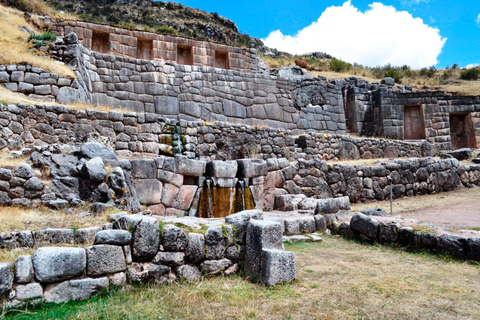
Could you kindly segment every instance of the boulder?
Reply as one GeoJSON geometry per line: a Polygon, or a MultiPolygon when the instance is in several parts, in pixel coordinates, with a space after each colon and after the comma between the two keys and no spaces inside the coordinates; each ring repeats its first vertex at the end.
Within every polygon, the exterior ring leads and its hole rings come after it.
{"type": "Polygon", "coordinates": [[[32,282],[34,277],[34,271],[33,267],[32,258],[30,255],[24,255],[17,257],[15,261],[15,282],[19,284],[22,284],[32,282]]]}
{"type": "Polygon", "coordinates": [[[203,234],[195,233],[188,233],[188,244],[185,250],[186,260],[196,264],[201,262],[201,261],[205,260],[205,238],[203,234]]]}
{"type": "Polygon", "coordinates": [[[32,168],[29,164],[25,163],[21,163],[23,164],[18,165],[14,172],[15,176],[21,178],[25,179],[29,179],[35,176],[34,172],[32,168]]]}
{"type": "Polygon", "coordinates": [[[269,286],[273,286],[277,285],[281,283],[293,281],[296,277],[295,253],[274,249],[263,249],[261,257],[261,270],[260,281],[265,284],[269,286]]]}
{"type": "Polygon", "coordinates": [[[166,265],[172,267],[178,267],[184,264],[185,258],[185,254],[182,252],[167,252],[159,251],[156,255],[153,260],[153,263],[158,264],[166,265]]]}
{"type": "Polygon", "coordinates": [[[113,245],[96,245],[86,248],[87,260],[87,276],[100,276],[125,271],[126,269],[126,263],[124,253],[122,247],[113,245]]]}
{"type": "Polygon", "coordinates": [[[326,220],[324,215],[318,214],[316,215],[314,215],[315,225],[315,230],[318,231],[325,231],[327,228],[326,220]]]}
{"type": "Polygon", "coordinates": [[[378,237],[380,242],[383,243],[390,243],[395,244],[398,240],[398,230],[401,226],[400,223],[393,221],[389,221],[391,222],[381,222],[378,227],[378,237]]]}
{"type": "Polygon", "coordinates": [[[99,183],[104,181],[107,176],[108,172],[105,168],[102,158],[98,157],[96,157],[92,159],[85,162],[82,167],[81,172],[84,178],[94,183],[99,183]]]}
{"type": "Polygon", "coordinates": [[[353,238],[352,229],[351,231],[350,224],[347,222],[343,222],[341,223],[340,223],[336,231],[336,233],[340,235],[345,238],[353,238]]]}
{"type": "Polygon", "coordinates": [[[14,264],[12,263],[0,263],[0,298],[4,297],[6,295],[11,291],[12,287],[12,282],[14,278],[14,270],[13,272],[14,264]]]}
{"type": "Polygon", "coordinates": [[[402,246],[409,246],[413,241],[413,228],[411,227],[401,227],[399,230],[398,234],[399,240],[402,246]]]}
{"type": "Polygon", "coordinates": [[[293,217],[289,218],[285,218],[284,222],[285,226],[284,234],[291,235],[299,234],[300,232],[300,218],[298,217],[293,217]]]}
{"type": "Polygon", "coordinates": [[[238,165],[237,176],[241,178],[249,178],[262,176],[266,176],[268,172],[267,164],[264,160],[258,159],[239,159],[235,161],[237,161],[238,165]]]}
{"type": "Polygon", "coordinates": [[[195,160],[190,159],[185,156],[181,156],[177,155],[175,158],[178,173],[185,176],[201,177],[204,173],[206,168],[206,163],[205,161],[195,160]]]}
{"type": "Polygon", "coordinates": [[[93,242],[98,232],[102,231],[102,227],[89,227],[87,228],[82,228],[75,230],[74,235],[74,242],[77,243],[84,243],[93,242]]]}
{"type": "Polygon", "coordinates": [[[226,247],[224,238],[223,231],[224,230],[222,226],[213,226],[208,228],[205,234],[206,258],[210,260],[214,260],[223,258],[224,252],[226,247]]]}
{"type": "Polygon", "coordinates": [[[112,165],[117,161],[117,156],[113,150],[98,143],[94,142],[89,142],[83,144],[80,149],[80,157],[91,159],[98,157],[112,165]]]}
{"type": "Polygon", "coordinates": [[[127,185],[123,171],[119,166],[113,168],[108,176],[108,182],[111,189],[116,193],[122,195],[126,193],[127,189],[127,185]]]}
{"type": "Polygon", "coordinates": [[[33,255],[33,265],[35,272],[35,276],[37,280],[43,283],[49,283],[63,281],[82,275],[86,266],[86,254],[85,249],[80,248],[43,247],[38,249],[37,249],[33,255]]]}
{"type": "Polygon", "coordinates": [[[150,261],[154,257],[158,250],[159,244],[159,223],[157,219],[150,217],[143,216],[139,216],[135,219],[137,219],[138,223],[136,223],[133,233],[132,254],[133,261],[150,261]]]}
{"type": "Polygon", "coordinates": [[[87,278],[62,282],[48,285],[45,289],[44,294],[44,298],[46,302],[53,302],[57,303],[66,302],[72,300],[82,300],[87,299],[93,295],[102,291],[109,287],[109,279],[106,277],[91,279],[93,278],[87,278]]]}
{"type": "Polygon", "coordinates": [[[41,180],[35,177],[32,177],[25,182],[23,186],[26,190],[40,191],[44,189],[45,185],[45,183],[41,180]]]}
{"type": "Polygon", "coordinates": [[[436,249],[438,237],[436,233],[434,232],[429,232],[431,233],[426,233],[422,234],[422,245],[424,249],[432,250],[432,251],[436,249]]]}
{"type": "Polygon", "coordinates": [[[169,251],[176,252],[183,251],[187,248],[189,239],[185,231],[177,226],[171,225],[164,225],[161,241],[162,246],[165,251],[169,251]]]}
{"type": "Polygon", "coordinates": [[[282,229],[279,223],[275,222],[256,220],[251,219],[248,225],[246,241],[245,268],[245,272],[246,276],[253,276],[260,279],[262,250],[265,249],[274,249],[283,250],[282,235],[282,229]]]}
{"type": "Polygon", "coordinates": [[[159,265],[152,263],[137,263],[133,262],[127,269],[127,280],[131,283],[137,284],[144,283],[165,283],[171,270],[169,267],[163,265],[159,265]]]}
{"type": "Polygon", "coordinates": [[[218,274],[228,269],[233,263],[229,259],[223,258],[225,259],[217,260],[207,260],[201,264],[201,267],[205,274],[210,275],[218,274]]]}
{"type": "Polygon", "coordinates": [[[316,228],[316,225],[314,216],[307,216],[305,217],[301,217],[299,220],[299,228],[301,233],[307,232],[305,233],[311,233],[315,232],[316,228]]]}
{"type": "Polygon", "coordinates": [[[362,213],[357,213],[353,215],[353,216],[350,222],[351,229],[356,231],[364,235],[365,240],[373,241],[377,239],[379,222],[375,219],[362,213]]]}
{"type": "Polygon", "coordinates": [[[380,208],[366,208],[368,209],[364,209],[360,212],[363,213],[364,215],[371,216],[376,216],[387,217],[387,214],[384,209],[380,208]]]}
{"type": "Polygon", "coordinates": [[[98,232],[95,236],[95,244],[104,244],[115,245],[120,246],[127,245],[130,243],[132,236],[130,232],[125,230],[111,229],[113,230],[103,230],[98,232]]]}
{"type": "Polygon", "coordinates": [[[475,261],[480,261],[480,238],[476,237],[477,238],[468,238],[467,241],[467,259],[475,261]]]}
{"type": "Polygon", "coordinates": [[[250,219],[263,220],[263,210],[257,209],[252,210],[247,210],[243,211],[230,215],[225,218],[225,222],[229,224],[233,225],[236,231],[235,237],[238,244],[245,244],[247,227],[250,219]]]}
{"type": "Polygon", "coordinates": [[[21,301],[26,301],[30,300],[41,299],[43,296],[43,290],[42,286],[38,283],[28,283],[30,284],[16,286],[15,290],[16,294],[15,298],[21,301]]]}
{"type": "Polygon", "coordinates": [[[470,158],[472,154],[474,149],[468,148],[462,148],[456,150],[447,152],[447,154],[460,161],[466,160],[470,158]]]}
{"type": "Polygon", "coordinates": [[[235,178],[236,176],[237,171],[238,167],[237,161],[228,161],[215,160],[208,162],[206,165],[206,176],[212,177],[223,178],[235,178]]]}
{"type": "Polygon", "coordinates": [[[327,199],[321,199],[317,200],[317,203],[315,209],[315,214],[324,213],[337,213],[339,210],[339,201],[334,198],[329,198],[327,199]]]}
{"type": "Polygon", "coordinates": [[[460,259],[465,259],[466,252],[466,248],[467,240],[462,237],[449,234],[442,234],[437,240],[437,249],[440,253],[447,254],[453,257],[460,259]]]}
{"type": "Polygon", "coordinates": [[[182,265],[184,266],[180,266],[177,270],[177,273],[184,279],[187,281],[196,281],[200,280],[201,274],[197,267],[192,265],[182,265]]]}

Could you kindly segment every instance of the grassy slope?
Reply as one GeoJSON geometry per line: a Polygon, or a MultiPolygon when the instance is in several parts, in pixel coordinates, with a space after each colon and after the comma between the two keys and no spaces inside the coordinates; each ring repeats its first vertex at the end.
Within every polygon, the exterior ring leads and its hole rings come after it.
{"type": "Polygon", "coordinates": [[[216,277],[193,283],[175,283],[168,285],[145,287],[135,287],[125,291],[119,290],[86,301],[55,305],[43,305],[35,309],[27,309],[15,314],[7,314],[7,318],[24,319],[242,319],[467,319],[480,317],[480,279],[478,265],[446,260],[425,254],[408,253],[383,247],[364,245],[334,237],[325,237],[324,243],[287,245],[286,249],[296,253],[298,279],[293,283],[274,287],[267,287],[249,282],[238,276],[228,278],[216,277]]]}

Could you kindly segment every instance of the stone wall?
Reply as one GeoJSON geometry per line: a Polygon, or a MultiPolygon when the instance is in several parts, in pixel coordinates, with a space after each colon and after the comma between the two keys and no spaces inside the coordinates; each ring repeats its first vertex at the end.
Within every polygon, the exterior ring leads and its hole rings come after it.
{"type": "Polygon", "coordinates": [[[14,263],[0,263],[0,296],[6,308],[17,306],[29,302],[36,303],[41,301],[58,303],[73,300],[85,299],[111,286],[122,286],[126,284],[161,283],[172,282],[178,277],[191,281],[198,281],[201,277],[201,271],[206,275],[224,274],[228,275],[240,272],[240,265],[244,265],[246,275],[251,276],[263,283],[273,285],[294,280],[296,276],[295,257],[293,253],[284,251],[282,241],[282,229],[280,223],[272,221],[264,221],[262,210],[251,210],[229,216],[226,220],[227,224],[210,226],[204,234],[191,232],[171,224],[162,225],[153,217],[142,215],[127,215],[119,217],[113,224],[114,229],[99,231],[94,235],[94,245],[85,248],[77,247],[39,247],[32,256],[26,255],[18,257],[14,263]]]}
{"type": "Polygon", "coordinates": [[[178,63],[177,48],[181,47],[190,49],[193,55],[191,63],[194,66],[217,67],[219,61],[216,61],[216,53],[228,54],[228,62],[223,69],[228,69],[249,72],[257,72],[257,63],[256,50],[247,48],[227,46],[223,44],[166,35],[162,35],[150,32],[135,30],[130,30],[112,26],[80,21],[57,20],[55,19],[50,21],[50,29],[60,36],[64,36],[72,32],[76,33],[82,45],[87,48],[93,50],[93,46],[92,39],[95,33],[102,35],[106,35],[106,41],[103,53],[109,53],[118,56],[141,59],[166,61],[178,63]],[[139,48],[139,42],[149,42],[149,50],[139,48]]]}

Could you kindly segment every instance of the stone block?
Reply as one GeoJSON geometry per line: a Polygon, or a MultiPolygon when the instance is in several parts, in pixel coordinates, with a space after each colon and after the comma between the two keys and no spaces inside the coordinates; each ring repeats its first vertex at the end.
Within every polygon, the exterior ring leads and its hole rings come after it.
{"type": "Polygon", "coordinates": [[[477,238],[468,238],[467,241],[467,259],[475,261],[480,261],[480,238],[476,237],[477,238]]]}
{"type": "Polygon", "coordinates": [[[98,157],[92,159],[85,162],[82,167],[81,172],[84,178],[94,183],[98,183],[103,182],[106,178],[108,173],[106,169],[105,168],[102,158],[98,157]]]}
{"type": "Polygon", "coordinates": [[[261,255],[261,268],[260,281],[265,284],[269,286],[274,286],[283,283],[293,281],[296,277],[296,272],[295,255],[293,252],[289,252],[275,249],[263,249],[261,255]]]}
{"type": "Polygon", "coordinates": [[[150,205],[159,204],[161,199],[162,191],[162,184],[156,179],[135,179],[134,182],[134,186],[136,190],[138,199],[140,203],[146,205],[150,205]]]}
{"type": "Polygon", "coordinates": [[[157,114],[166,115],[178,115],[179,113],[179,102],[177,98],[176,97],[162,96],[156,96],[154,100],[155,113],[157,114]]]}
{"type": "Polygon", "coordinates": [[[19,178],[28,179],[29,179],[35,176],[34,172],[30,165],[26,163],[21,163],[23,164],[18,165],[14,172],[15,176],[19,178]]]}
{"type": "Polygon", "coordinates": [[[14,278],[14,270],[13,272],[14,264],[12,263],[0,263],[0,298],[4,297],[5,296],[11,291],[12,287],[12,282],[14,278]]]}
{"type": "Polygon", "coordinates": [[[413,228],[411,227],[403,227],[399,229],[398,235],[400,243],[404,246],[409,246],[413,241],[413,228]]]}
{"type": "Polygon", "coordinates": [[[120,273],[113,274],[108,276],[110,283],[111,286],[113,286],[117,287],[125,285],[126,281],[126,273],[124,272],[118,272],[120,273]]]}
{"type": "Polygon", "coordinates": [[[119,246],[127,245],[130,243],[132,236],[130,232],[125,230],[122,230],[114,229],[112,230],[103,230],[96,233],[95,238],[95,244],[121,245],[119,246]]]}
{"type": "Polygon", "coordinates": [[[227,178],[235,178],[237,173],[238,165],[236,161],[225,161],[215,160],[207,163],[206,168],[206,175],[210,177],[227,178]]]}
{"type": "Polygon", "coordinates": [[[153,260],[153,263],[158,264],[166,265],[172,267],[178,267],[184,264],[185,258],[185,253],[183,252],[169,252],[159,251],[156,255],[153,260]]]}
{"type": "Polygon", "coordinates": [[[156,164],[155,159],[132,159],[131,161],[133,177],[139,179],[155,179],[157,176],[157,168],[156,164]]]}
{"type": "Polygon", "coordinates": [[[87,276],[100,276],[125,271],[126,269],[126,263],[124,254],[121,246],[109,245],[96,245],[86,248],[87,260],[87,276]]]}
{"type": "Polygon", "coordinates": [[[333,198],[329,198],[327,199],[318,199],[317,202],[315,209],[315,214],[324,213],[337,213],[339,210],[339,203],[337,199],[333,198]]]}
{"type": "Polygon", "coordinates": [[[186,260],[193,263],[197,264],[204,260],[205,260],[205,238],[203,234],[195,233],[188,233],[188,245],[185,250],[186,260]]]}
{"type": "Polygon", "coordinates": [[[127,278],[128,282],[136,284],[153,283],[157,283],[161,284],[166,282],[171,271],[170,267],[162,265],[158,265],[153,263],[132,263],[127,269],[127,278]]]}
{"type": "Polygon", "coordinates": [[[213,226],[208,228],[205,234],[206,256],[208,260],[214,260],[223,258],[224,252],[226,247],[225,245],[225,241],[223,233],[223,226],[213,226]]]}
{"type": "Polygon", "coordinates": [[[15,298],[21,301],[26,301],[30,300],[41,299],[43,296],[43,290],[42,286],[38,283],[32,283],[24,285],[19,285],[15,287],[16,294],[15,298]]]}
{"type": "Polygon", "coordinates": [[[283,250],[282,233],[282,228],[278,222],[273,222],[257,220],[249,220],[247,231],[246,242],[245,267],[245,275],[260,278],[261,274],[261,262],[262,250],[267,249],[274,249],[283,250]]]}
{"type": "Polygon", "coordinates": [[[34,271],[33,267],[32,258],[30,255],[23,255],[18,257],[17,257],[15,261],[15,282],[19,284],[29,283],[29,282],[33,281],[34,275],[34,271]]]}
{"type": "Polygon", "coordinates": [[[164,250],[174,252],[184,251],[187,247],[189,242],[189,238],[184,230],[176,226],[172,225],[164,225],[161,241],[164,250]]]}
{"type": "Polygon", "coordinates": [[[103,229],[100,227],[91,227],[87,228],[82,228],[75,230],[74,235],[74,242],[77,243],[84,243],[93,242],[97,233],[101,231],[103,229]]]}
{"type": "Polygon", "coordinates": [[[241,178],[249,178],[261,176],[266,176],[268,172],[267,164],[264,160],[258,159],[238,159],[237,161],[238,165],[237,176],[241,178]]]}
{"type": "Polygon", "coordinates": [[[398,231],[400,228],[400,223],[393,221],[389,221],[391,222],[381,222],[378,227],[378,237],[380,242],[383,243],[390,243],[395,244],[398,240],[398,231]]]}
{"type": "Polygon", "coordinates": [[[70,248],[48,247],[43,247],[36,250],[33,256],[33,264],[35,272],[35,276],[37,280],[43,283],[49,283],[63,281],[82,275],[86,266],[86,256],[85,249],[81,248],[70,248]]]}
{"type": "Polygon", "coordinates": [[[315,225],[316,232],[317,231],[324,231],[327,229],[327,225],[326,220],[324,215],[318,214],[316,215],[314,215],[315,225]]]}
{"type": "Polygon", "coordinates": [[[201,276],[201,274],[197,267],[193,265],[183,265],[178,268],[177,271],[181,278],[185,279],[187,281],[196,281],[200,280],[201,276]]]}
{"type": "Polygon", "coordinates": [[[311,233],[315,232],[316,228],[316,225],[314,216],[308,216],[304,217],[301,217],[299,220],[299,228],[301,233],[305,232],[307,233],[311,233]]]}
{"type": "Polygon", "coordinates": [[[285,218],[285,234],[289,235],[300,234],[300,218],[298,217],[292,217],[290,218],[285,218]]]}
{"type": "Polygon", "coordinates": [[[225,218],[225,222],[234,226],[236,231],[235,237],[238,244],[245,244],[246,240],[246,236],[248,224],[250,219],[263,220],[263,210],[257,209],[252,210],[247,210],[243,211],[230,215],[225,218]]]}
{"type": "Polygon", "coordinates": [[[377,239],[379,222],[375,219],[371,217],[361,213],[357,213],[353,215],[353,216],[350,222],[351,229],[359,232],[365,236],[367,240],[373,241],[377,239]]]}
{"type": "Polygon", "coordinates": [[[189,176],[198,177],[203,176],[206,167],[206,163],[205,161],[195,160],[190,159],[185,156],[180,156],[176,155],[175,158],[177,170],[178,173],[183,175],[185,176],[189,176]]]}
{"type": "MultiPolygon", "coordinates": [[[[105,161],[113,165],[118,159],[114,151],[98,143],[94,142],[83,143],[80,149],[80,156],[85,158],[92,159],[97,157],[101,157],[103,161],[105,161]]],[[[123,166],[118,165],[121,167],[123,166]]]]}
{"type": "Polygon", "coordinates": [[[183,185],[180,189],[175,199],[173,206],[176,210],[177,209],[185,211],[189,209],[196,194],[198,188],[197,186],[187,185],[183,185]]]}
{"type": "Polygon", "coordinates": [[[208,260],[202,263],[201,266],[202,269],[205,274],[210,275],[215,275],[227,270],[233,263],[229,259],[223,258],[225,259],[215,260],[208,260]]]}
{"type": "Polygon", "coordinates": [[[466,250],[467,240],[462,237],[449,234],[443,234],[438,237],[437,244],[437,249],[440,253],[447,254],[453,257],[460,259],[464,259],[466,254],[466,250]]]}
{"type": "Polygon", "coordinates": [[[48,285],[45,289],[44,294],[44,298],[46,302],[53,302],[57,303],[66,302],[72,300],[82,300],[87,299],[93,295],[100,292],[105,289],[109,287],[109,279],[106,277],[91,279],[93,278],[87,278],[62,282],[48,285]]]}

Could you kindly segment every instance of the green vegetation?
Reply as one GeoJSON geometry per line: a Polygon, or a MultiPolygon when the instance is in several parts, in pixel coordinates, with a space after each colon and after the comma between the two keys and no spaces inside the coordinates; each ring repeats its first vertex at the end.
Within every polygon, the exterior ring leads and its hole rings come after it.
{"type": "Polygon", "coordinates": [[[44,33],[38,34],[31,33],[29,39],[29,40],[33,40],[50,41],[55,41],[57,36],[56,35],[56,34],[50,31],[45,31],[44,33]]]}
{"type": "Polygon", "coordinates": [[[156,33],[170,35],[178,35],[178,31],[174,29],[167,26],[160,26],[155,29],[155,31],[156,33]]]}
{"type": "Polygon", "coordinates": [[[343,61],[336,58],[333,58],[330,62],[329,70],[331,71],[338,72],[346,72],[350,70],[351,70],[352,66],[351,64],[343,61]]]}
{"type": "Polygon", "coordinates": [[[466,69],[461,72],[460,77],[461,79],[466,80],[477,80],[480,74],[480,69],[478,68],[469,68],[471,69],[466,69]]]}

